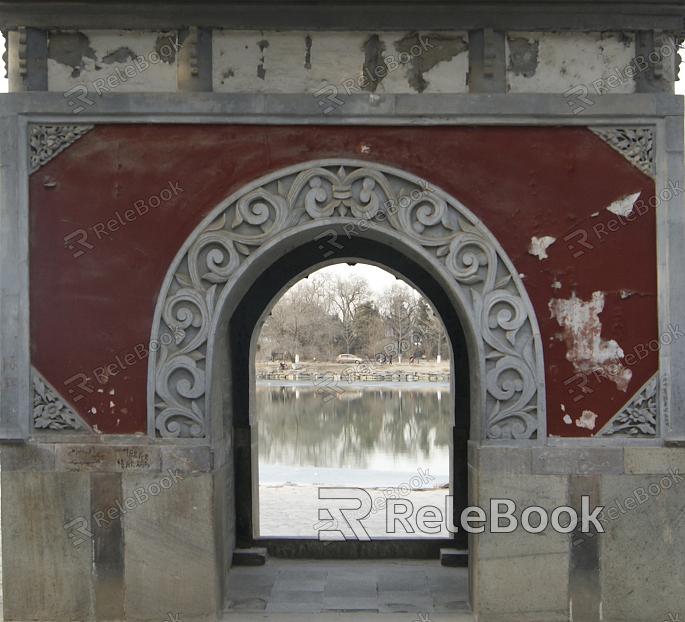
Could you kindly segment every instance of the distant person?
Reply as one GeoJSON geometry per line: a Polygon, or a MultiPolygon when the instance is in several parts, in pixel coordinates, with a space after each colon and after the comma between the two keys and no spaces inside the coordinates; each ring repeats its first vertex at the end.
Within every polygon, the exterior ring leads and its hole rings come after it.
{"type": "Polygon", "coordinates": [[[392,354],[389,354],[389,364],[392,364],[392,360],[393,358],[392,354]]]}
{"type": "Polygon", "coordinates": [[[285,370],[286,368],[285,364],[282,360],[280,363],[280,370],[285,370]]]}
{"type": "Polygon", "coordinates": [[[413,364],[414,362],[414,357],[415,356],[411,355],[409,360],[409,364],[413,364]]]}

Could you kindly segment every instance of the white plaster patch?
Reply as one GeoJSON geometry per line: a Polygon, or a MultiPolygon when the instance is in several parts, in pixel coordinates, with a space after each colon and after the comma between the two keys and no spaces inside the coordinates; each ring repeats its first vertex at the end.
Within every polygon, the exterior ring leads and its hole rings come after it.
{"type": "Polygon", "coordinates": [[[628,216],[632,213],[634,205],[641,193],[639,192],[623,198],[613,203],[608,207],[606,209],[614,214],[619,215],[624,217],[628,216]]]}
{"type": "MultiPolygon", "coordinates": [[[[546,32],[508,32],[506,39],[507,75],[507,84],[509,92],[534,93],[563,93],[578,85],[586,85],[592,95],[597,96],[593,83],[617,75],[616,66],[622,72],[635,59],[635,45],[634,40],[621,39],[616,33],[546,32]],[[538,60],[534,75],[527,77],[521,73],[517,76],[512,63],[512,51],[509,44],[509,39],[524,39],[538,43],[538,60]]],[[[635,89],[635,80],[624,76],[625,80],[617,79],[618,85],[610,90],[611,93],[633,93],[635,89]]]]}
{"type": "Polygon", "coordinates": [[[551,286],[554,289],[560,289],[562,288],[562,284],[556,279],[554,279],[551,286]]]}
{"type": "Polygon", "coordinates": [[[574,422],[573,421],[571,418],[567,413],[563,418],[563,420],[566,424],[570,425],[574,422]]]}
{"type": "Polygon", "coordinates": [[[534,236],[531,240],[531,245],[528,251],[531,255],[536,256],[541,260],[549,257],[548,256],[546,250],[548,247],[556,241],[556,238],[549,236],[543,236],[542,238],[538,238],[534,236]]]}
{"type": "Polygon", "coordinates": [[[585,428],[591,430],[595,429],[595,422],[598,415],[588,410],[584,410],[580,418],[575,421],[577,427],[585,428]]]}
{"type": "MultiPolygon", "coordinates": [[[[94,51],[95,59],[84,57],[82,61],[84,66],[77,78],[72,76],[73,68],[48,58],[48,90],[65,92],[78,85],[85,85],[89,92],[99,93],[93,84],[97,80],[100,87],[100,93],[115,92],[174,92],[178,90],[178,51],[173,54],[174,62],[166,62],[159,60],[155,63],[150,63],[150,56],[155,50],[155,45],[158,38],[170,38],[176,42],[176,32],[109,30],[85,30],[80,32],[88,38],[90,47],[94,51]],[[135,57],[143,56],[148,67],[128,59],[124,62],[105,63],[103,59],[121,49],[126,47],[135,57]],[[106,80],[112,76],[117,79],[111,82],[117,86],[108,85],[106,80]],[[102,79],[105,87],[100,86],[102,79]]],[[[170,45],[168,57],[172,58],[173,49],[170,45]]]]}
{"type": "Polygon", "coordinates": [[[551,317],[556,318],[559,324],[564,330],[563,337],[567,346],[566,359],[572,363],[576,372],[587,374],[594,372],[616,383],[618,390],[626,391],[633,372],[617,362],[624,357],[624,352],[615,340],[604,341],[601,336],[602,326],[598,316],[604,308],[605,294],[599,291],[593,293],[591,301],[585,302],[574,295],[569,299],[552,299],[549,304],[551,317]]]}

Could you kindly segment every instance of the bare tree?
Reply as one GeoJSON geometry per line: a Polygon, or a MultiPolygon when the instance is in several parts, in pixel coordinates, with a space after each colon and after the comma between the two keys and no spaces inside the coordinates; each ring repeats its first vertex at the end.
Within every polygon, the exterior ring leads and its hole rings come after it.
{"type": "Polygon", "coordinates": [[[394,352],[398,355],[398,361],[401,362],[401,357],[411,346],[411,335],[416,318],[420,294],[404,282],[399,282],[394,284],[384,292],[380,299],[383,316],[394,352]]]}
{"type": "Polygon", "coordinates": [[[273,351],[284,353],[293,361],[297,355],[307,358],[328,358],[334,348],[335,336],[340,329],[336,317],[326,313],[325,307],[320,298],[320,291],[316,283],[303,279],[284,294],[274,307],[265,322],[260,335],[260,350],[268,356],[273,351]]]}
{"type": "Polygon", "coordinates": [[[368,282],[365,278],[357,276],[344,277],[338,276],[333,280],[332,305],[342,324],[341,338],[344,344],[346,353],[351,352],[355,341],[354,320],[357,308],[363,303],[367,301],[370,295],[370,290],[368,282]]]}

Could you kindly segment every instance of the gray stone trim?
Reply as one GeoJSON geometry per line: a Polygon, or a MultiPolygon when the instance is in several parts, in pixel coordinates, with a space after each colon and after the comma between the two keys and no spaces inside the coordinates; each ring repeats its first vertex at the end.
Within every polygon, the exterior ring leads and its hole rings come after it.
{"type": "Polygon", "coordinates": [[[590,127],[591,130],[627,159],[636,167],[654,180],[656,176],[656,163],[654,155],[654,131],[651,127],[641,128],[630,128],[614,127],[610,128],[590,127]]]}
{"type": "Polygon", "coordinates": [[[396,169],[367,162],[339,159],[310,162],[294,166],[253,182],[221,203],[188,238],[167,274],[155,313],[152,334],[162,344],[159,352],[149,354],[149,433],[164,437],[202,438],[208,436],[209,390],[213,383],[212,347],[215,323],[236,282],[240,266],[270,242],[320,221],[330,228],[312,239],[320,241],[320,249],[335,245],[337,234],[331,227],[336,220],[354,228],[360,220],[370,221],[385,208],[385,218],[373,222],[377,229],[405,244],[421,248],[437,273],[445,273],[455,300],[461,300],[466,321],[477,342],[473,363],[479,371],[480,395],[485,396],[484,411],[479,407],[480,428],[490,440],[539,438],[544,432],[545,403],[543,354],[537,321],[520,276],[492,234],[464,205],[422,180],[396,169]],[[167,343],[161,336],[173,324],[176,343],[167,343]],[[516,381],[502,379],[505,374],[516,376],[516,381]]]}
{"type": "Polygon", "coordinates": [[[623,473],[624,468],[623,464],[624,456],[622,447],[546,447],[542,448],[532,448],[532,474],[570,474],[583,476],[587,475],[618,474],[623,473]]]}
{"type": "MultiPolygon", "coordinates": [[[[661,202],[657,210],[657,244],[659,296],[659,334],[670,333],[669,325],[685,327],[685,272],[682,268],[685,251],[685,197],[682,193],[661,202]]],[[[668,442],[672,442],[685,439],[685,345],[685,339],[680,338],[659,349],[659,356],[662,432],[668,442]]],[[[674,184],[685,179],[684,137],[685,129],[685,118],[681,115],[667,116],[657,127],[658,160],[657,165],[657,189],[672,189],[674,184]]]]}
{"type": "Polygon", "coordinates": [[[426,2],[329,2],[312,5],[301,0],[286,2],[195,2],[191,3],[131,2],[63,2],[23,1],[3,2],[0,24],[1,29],[15,29],[20,25],[65,29],[112,28],[135,29],[173,29],[199,23],[207,27],[258,30],[441,30],[452,29],[456,23],[463,29],[473,30],[490,27],[502,30],[578,30],[591,31],[660,29],[669,32],[681,32],[683,21],[683,3],[649,1],[629,4],[612,2],[535,2],[523,10],[516,2],[440,2],[433,0],[426,2]]]}
{"type": "Polygon", "coordinates": [[[35,431],[44,429],[61,430],[93,431],[89,425],[70,407],[68,403],[58,392],[36,369],[32,367],[33,403],[33,426],[35,431]]]}
{"type": "Polygon", "coordinates": [[[28,298],[29,294],[28,261],[29,230],[28,225],[27,143],[25,125],[18,116],[4,115],[0,117],[0,321],[0,440],[21,440],[27,438],[32,407],[30,396],[30,371],[28,298]]]}
{"type": "Polygon", "coordinates": [[[620,435],[658,437],[660,428],[659,421],[660,417],[659,410],[659,376],[657,372],[601,430],[597,433],[596,437],[620,435]]]}
{"type": "Polygon", "coordinates": [[[556,125],[560,122],[571,125],[584,126],[644,127],[650,120],[684,114],[683,97],[664,93],[636,94],[604,94],[596,99],[594,105],[575,115],[568,98],[561,94],[494,93],[490,94],[378,94],[372,93],[338,94],[343,103],[329,114],[324,114],[314,94],[203,93],[200,97],[195,93],[104,93],[99,96],[87,90],[69,93],[41,92],[0,94],[0,105],[5,114],[35,115],[32,122],[79,124],[113,122],[197,123],[350,124],[475,124],[492,125],[511,124],[556,125]]]}
{"type": "Polygon", "coordinates": [[[29,129],[29,173],[35,172],[42,166],[94,127],[93,125],[64,125],[60,124],[46,125],[30,124],[29,129]]]}
{"type": "Polygon", "coordinates": [[[205,473],[215,471],[226,465],[226,446],[180,446],[147,443],[147,438],[135,437],[117,437],[113,443],[108,437],[98,437],[82,440],[76,435],[62,435],[63,442],[46,442],[44,437],[35,438],[25,444],[16,444],[4,446],[1,453],[3,471],[48,471],[71,472],[76,471],[118,473],[166,473],[170,470],[182,473],[205,473]]]}

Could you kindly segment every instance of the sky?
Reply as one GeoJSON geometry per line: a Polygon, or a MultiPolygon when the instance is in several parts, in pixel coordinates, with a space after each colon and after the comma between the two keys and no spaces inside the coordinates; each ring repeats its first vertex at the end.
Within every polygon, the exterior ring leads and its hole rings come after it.
{"type": "MultiPolygon", "coordinates": [[[[365,264],[358,264],[353,267],[343,264],[339,264],[322,269],[324,271],[335,274],[346,275],[360,275],[366,277],[375,293],[380,293],[396,282],[397,279],[392,275],[374,266],[370,266],[365,264]]],[[[680,73],[682,77],[676,84],[675,90],[677,94],[685,95],[685,63],[683,63],[680,73]]],[[[4,64],[0,59],[0,93],[8,92],[8,81],[4,76],[4,64]]],[[[4,53],[5,41],[0,33],[0,54],[4,53]]],[[[681,56],[685,61],[685,52],[681,50],[681,56]]]]}

